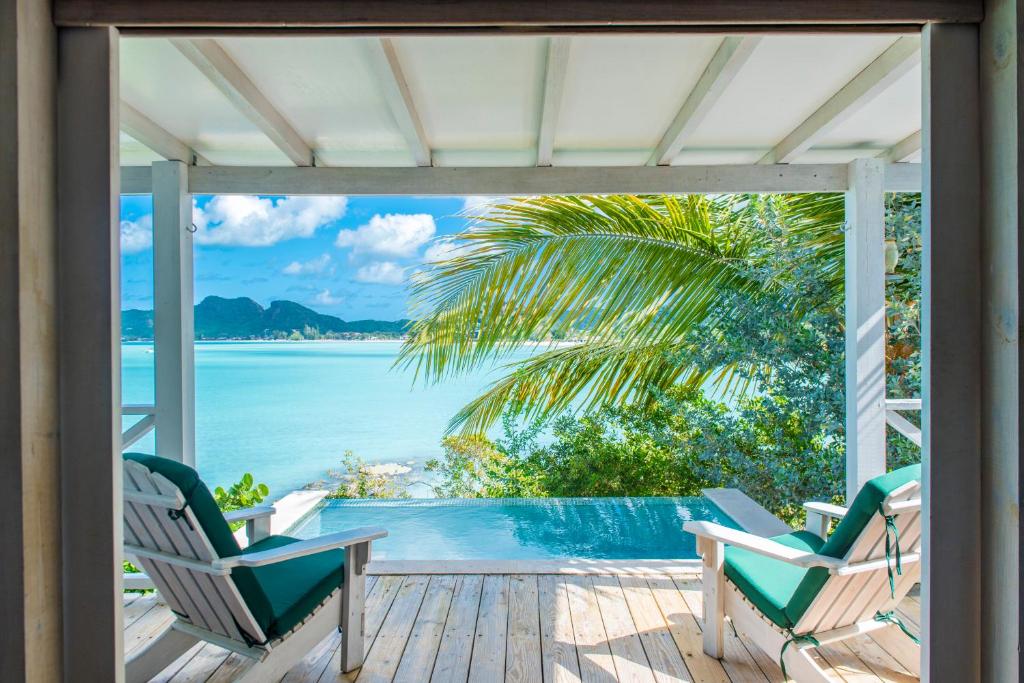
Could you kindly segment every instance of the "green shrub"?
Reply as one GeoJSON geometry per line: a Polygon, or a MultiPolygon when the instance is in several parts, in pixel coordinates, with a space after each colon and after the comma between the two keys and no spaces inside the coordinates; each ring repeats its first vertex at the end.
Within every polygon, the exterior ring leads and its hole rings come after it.
{"type": "Polygon", "coordinates": [[[340,484],[330,491],[327,498],[410,498],[409,494],[403,485],[392,476],[385,474],[377,474],[370,472],[368,466],[365,461],[350,450],[346,450],[342,460],[343,470],[329,473],[335,478],[343,480],[340,484]]]}
{"type": "MultiPolygon", "coordinates": [[[[214,489],[213,496],[220,510],[224,512],[252,507],[261,503],[269,494],[269,488],[263,483],[255,484],[253,474],[245,473],[239,481],[232,485],[227,490],[219,486],[214,489]]],[[[245,522],[234,522],[230,525],[233,531],[243,527],[245,522]]]]}

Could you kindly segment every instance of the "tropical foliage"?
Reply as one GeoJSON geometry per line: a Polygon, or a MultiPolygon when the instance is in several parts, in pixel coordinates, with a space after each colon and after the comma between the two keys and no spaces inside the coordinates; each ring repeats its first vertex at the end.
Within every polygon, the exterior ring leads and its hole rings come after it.
{"type": "Polygon", "coordinates": [[[340,482],[331,489],[327,498],[406,498],[410,497],[405,485],[398,481],[392,476],[385,474],[375,473],[365,461],[350,450],[346,450],[342,458],[342,470],[329,472],[332,477],[340,482]]]}
{"type": "MultiPolygon", "coordinates": [[[[519,199],[497,204],[460,236],[454,255],[421,271],[414,278],[412,298],[415,320],[399,362],[416,368],[418,375],[431,382],[503,359],[519,344],[567,331],[583,343],[549,349],[509,368],[511,372],[454,417],[451,427],[477,433],[494,423],[510,404],[531,420],[550,416],[572,405],[584,410],[653,400],[654,394],[679,384],[696,388],[708,379],[709,369],[675,361],[693,329],[729,313],[724,296],[777,290],[780,282],[752,280],[749,269],[771,255],[771,235],[780,229],[804,246],[818,271],[837,292],[843,279],[843,196],[810,194],[787,196],[737,195],[719,197],[662,195],[642,196],[549,196],[519,199]]],[[[799,312],[801,299],[789,302],[799,312]]]]}
{"type": "MultiPolygon", "coordinates": [[[[214,489],[213,496],[220,510],[224,512],[252,507],[262,502],[269,494],[269,489],[265,483],[255,483],[252,473],[245,473],[239,481],[225,489],[219,486],[214,489]]],[[[231,524],[232,530],[236,530],[244,526],[244,522],[235,522],[231,524]]]]}

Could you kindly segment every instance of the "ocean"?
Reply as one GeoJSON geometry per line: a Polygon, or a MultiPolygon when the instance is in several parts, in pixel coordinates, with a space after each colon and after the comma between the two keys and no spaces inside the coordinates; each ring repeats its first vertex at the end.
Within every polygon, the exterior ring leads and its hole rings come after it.
{"type": "MultiPolygon", "coordinates": [[[[210,487],[231,484],[247,472],[270,487],[272,500],[325,477],[328,469],[339,468],[343,453],[349,449],[369,463],[421,463],[440,454],[440,442],[449,419],[503,373],[498,366],[425,387],[422,381],[413,384],[413,372],[391,368],[401,345],[396,342],[314,342],[197,342],[195,346],[196,386],[196,463],[201,476],[210,487]]],[[[125,342],[122,346],[122,401],[127,404],[153,404],[153,344],[125,342]]],[[[152,433],[132,446],[131,450],[153,453],[154,441],[152,433]]],[[[533,347],[517,350],[511,360],[528,357],[533,347]]],[[[139,418],[123,418],[126,427],[139,418]]]]}

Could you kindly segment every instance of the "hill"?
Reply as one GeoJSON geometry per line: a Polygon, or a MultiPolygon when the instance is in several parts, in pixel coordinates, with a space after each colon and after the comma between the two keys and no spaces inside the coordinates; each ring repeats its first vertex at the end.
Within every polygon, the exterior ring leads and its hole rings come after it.
{"type": "MultiPolygon", "coordinates": [[[[248,297],[229,299],[209,295],[195,306],[195,339],[258,339],[287,338],[297,332],[305,338],[323,338],[401,337],[409,324],[408,320],[389,321],[369,320],[346,321],[331,315],[322,314],[295,302],[282,300],[272,302],[267,309],[248,297]]],[[[128,309],[122,312],[122,338],[128,340],[148,340],[153,338],[153,310],[128,309]]]]}

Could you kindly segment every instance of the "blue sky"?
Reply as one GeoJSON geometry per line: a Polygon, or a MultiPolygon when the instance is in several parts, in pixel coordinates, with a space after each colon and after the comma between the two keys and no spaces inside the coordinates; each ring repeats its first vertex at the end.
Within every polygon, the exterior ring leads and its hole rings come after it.
{"type": "MultiPolygon", "coordinates": [[[[347,320],[371,318],[390,320],[406,317],[406,290],[402,283],[412,268],[444,251],[444,236],[459,232],[469,223],[460,213],[480,200],[459,197],[313,197],[198,196],[194,200],[195,246],[195,302],[209,295],[251,298],[265,306],[275,299],[289,299],[347,320]]],[[[152,308],[152,201],[150,196],[124,196],[121,200],[122,308],[152,308]]]]}

